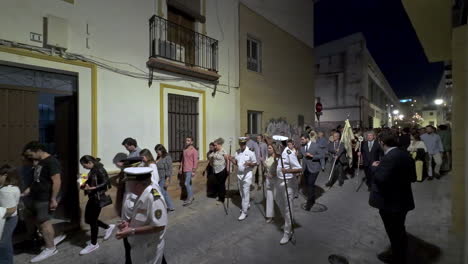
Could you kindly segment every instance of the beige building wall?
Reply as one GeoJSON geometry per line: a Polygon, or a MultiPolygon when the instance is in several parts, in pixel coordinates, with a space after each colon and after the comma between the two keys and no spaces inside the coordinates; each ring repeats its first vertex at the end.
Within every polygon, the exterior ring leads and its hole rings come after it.
{"type": "Polygon", "coordinates": [[[467,224],[466,210],[468,205],[467,198],[467,191],[466,181],[468,158],[466,154],[466,146],[468,142],[466,139],[466,127],[468,123],[468,118],[466,102],[467,102],[468,78],[468,25],[460,27],[453,30],[452,53],[453,91],[453,106],[452,113],[453,135],[462,135],[456,137],[457,139],[452,146],[453,167],[452,180],[452,219],[453,226],[452,231],[456,239],[454,245],[460,247],[464,245],[464,263],[468,263],[468,248],[466,228],[467,224]]]}
{"type": "Polygon", "coordinates": [[[428,60],[432,62],[445,61],[452,61],[453,88],[452,117],[452,133],[458,139],[452,143],[453,168],[451,173],[452,189],[451,195],[452,203],[452,212],[451,241],[449,254],[455,254],[459,263],[468,263],[468,235],[466,228],[468,221],[466,214],[468,207],[468,188],[466,184],[468,157],[466,153],[467,144],[466,135],[466,127],[468,123],[467,95],[468,85],[468,24],[452,29],[452,2],[440,0],[414,1],[410,0],[401,0],[424,49],[428,60]]]}
{"type": "Polygon", "coordinates": [[[298,116],[303,114],[305,124],[313,124],[315,112],[314,79],[314,66],[313,49],[242,4],[239,8],[240,20],[240,119],[241,123],[240,128],[242,133],[247,132],[248,110],[262,112],[262,131],[264,132],[268,121],[273,118],[285,118],[288,123],[294,125],[298,125],[298,116]],[[247,35],[261,42],[262,50],[262,72],[258,73],[247,69],[247,35]]]}

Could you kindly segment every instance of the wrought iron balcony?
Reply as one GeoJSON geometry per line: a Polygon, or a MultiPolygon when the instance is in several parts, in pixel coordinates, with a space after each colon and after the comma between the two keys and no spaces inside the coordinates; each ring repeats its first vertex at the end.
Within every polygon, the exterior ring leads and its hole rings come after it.
{"type": "MultiPolygon", "coordinates": [[[[218,41],[214,39],[177,24],[155,15],[150,18],[150,58],[161,58],[180,63],[189,66],[199,68],[216,73],[218,70],[218,41]]],[[[148,63],[150,67],[156,63],[148,63]]]]}

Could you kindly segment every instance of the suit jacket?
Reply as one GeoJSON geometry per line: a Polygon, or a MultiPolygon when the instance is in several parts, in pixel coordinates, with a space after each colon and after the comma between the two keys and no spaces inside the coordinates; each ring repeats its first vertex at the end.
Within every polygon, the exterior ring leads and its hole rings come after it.
{"type": "Polygon", "coordinates": [[[377,208],[384,211],[395,212],[401,212],[413,210],[415,206],[412,192],[411,183],[416,181],[416,172],[414,160],[410,157],[409,153],[396,148],[386,154],[382,159],[378,167],[372,167],[373,179],[369,201],[370,206],[377,208]]]}
{"type": "Polygon", "coordinates": [[[330,142],[328,145],[328,152],[332,155],[332,163],[334,158],[333,157],[336,154],[338,156],[337,161],[337,163],[340,163],[342,165],[346,165],[348,164],[348,160],[346,156],[346,152],[344,146],[344,145],[342,142],[337,148],[336,146],[339,144],[334,142],[330,142]]]}
{"type": "Polygon", "coordinates": [[[370,149],[369,151],[368,141],[366,141],[362,142],[361,149],[361,153],[363,161],[363,166],[366,167],[370,167],[374,161],[380,161],[384,154],[384,152],[377,140],[374,140],[371,151],[370,149]]]}
{"type": "Polygon", "coordinates": [[[305,146],[301,146],[301,147],[298,154],[298,158],[303,160],[302,167],[304,172],[309,171],[307,172],[314,173],[320,172],[321,168],[320,160],[324,158],[325,154],[323,150],[318,143],[310,142],[310,147],[305,146]],[[313,155],[313,158],[307,157],[305,153],[309,153],[313,155]]]}

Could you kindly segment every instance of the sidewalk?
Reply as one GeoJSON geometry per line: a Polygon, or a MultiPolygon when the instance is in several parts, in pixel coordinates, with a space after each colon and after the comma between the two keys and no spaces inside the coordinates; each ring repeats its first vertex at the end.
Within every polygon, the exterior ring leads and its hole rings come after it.
{"type": "MultiPolygon", "coordinates": [[[[182,201],[176,201],[176,211],[170,214],[166,240],[166,248],[165,253],[168,263],[305,263],[326,264],[329,254],[339,254],[347,257],[349,263],[369,264],[380,263],[375,256],[389,245],[384,229],[377,211],[368,206],[368,193],[365,187],[356,193],[357,181],[352,179],[345,182],[343,187],[336,186],[324,192],[317,202],[326,206],[327,210],[321,213],[304,212],[299,206],[304,200],[303,196],[294,201],[294,211],[297,224],[296,233],[296,245],[288,244],[284,246],[278,245],[282,235],[281,227],[282,221],[277,217],[273,224],[265,224],[262,191],[252,191],[252,200],[249,216],[245,221],[238,222],[240,197],[234,196],[228,210],[230,215],[226,215],[222,205],[217,206],[214,200],[205,197],[204,189],[199,190],[193,204],[186,208],[181,206],[182,201]]],[[[407,215],[407,231],[418,240],[412,239],[411,250],[417,251],[418,259],[411,263],[425,264],[438,263],[452,263],[449,256],[444,254],[448,249],[448,231],[450,223],[450,174],[440,180],[413,184],[413,190],[415,195],[416,209],[407,215]]],[[[85,256],[78,256],[79,252],[89,238],[84,231],[73,235],[57,247],[60,253],[42,263],[123,263],[124,252],[122,242],[112,238],[108,241],[100,243],[100,250],[85,256]]],[[[26,253],[16,255],[15,263],[26,263],[33,255],[26,253]]],[[[321,173],[316,185],[323,187],[328,174],[321,173]]],[[[235,176],[231,181],[231,189],[237,190],[235,176]]]]}

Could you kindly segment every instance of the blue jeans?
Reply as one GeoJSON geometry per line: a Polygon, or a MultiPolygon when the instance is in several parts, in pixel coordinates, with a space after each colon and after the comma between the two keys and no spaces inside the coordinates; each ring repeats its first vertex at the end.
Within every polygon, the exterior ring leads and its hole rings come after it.
{"type": "Polygon", "coordinates": [[[17,224],[18,220],[18,216],[15,216],[7,218],[4,227],[3,234],[0,241],[0,264],[13,264],[13,249],[12,236],[17,224]]]}
{"type": "Polygon", "coordinates": [[[191,182],[192,174],[194,173],[190,172],[186,172],[184,173],[185,177],[185,185],[187,193],[187,200],[190,200],[193,196],[191,182]]]}
{"type": "Polygon", "coordinates": [[[160,188],[167,205],[167,208],[170,209],[174,209],[173,203],[165,187],[165,181],[166,181],[165,177],[161,177],[159,183],[160,188]]]}

